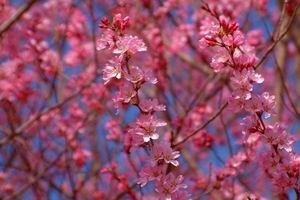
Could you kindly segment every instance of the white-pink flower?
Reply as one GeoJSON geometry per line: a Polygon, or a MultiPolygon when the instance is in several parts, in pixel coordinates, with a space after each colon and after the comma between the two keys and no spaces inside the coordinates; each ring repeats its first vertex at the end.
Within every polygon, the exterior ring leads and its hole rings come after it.
{"type": "Polygon", "coordinates": [[[177,160],[180,156],[180,155],[179,151],[173,151],[173,150],[168,143],[164,142],[160,142],[160,143],[154,145],[152,150],[152,154],[153,160],[157,162],[158,161],[162,160],[166,163],[168,164],[172,164],[174,166],[179,166],[179,162],[177,160]]]}
{"type": "Polygon", "coordinates": [[[148,82],[154,84],[158,83],[157,82],[157,78],[155,77],[154,76],[151,70],[147,69],[142,69],[136,66],[130,66],[130,72],[125,74],[127,75],[124,77],[129,81],[135,84],[137,83],[141,83],[148,82]]]}
{"type": "Polygon", "coordinates": [[[159,135],[156,128],[166,126],[167,124],[165,121],[158,119],[154,116],[152,115],[142,115],[137,119],[136,124],[136,125],[128,131],[130,133],[139,135],[143,137],[144,142],[148,142],[152,139],[153,140],[157,140],[159,137],[159,135]]]}
{"type": "Polygon", "coordinates": [[[265,113],[264,115],[266,119],[267,118],[271,116],[271,114],[275,114],[275,97],[274,95],[270,95],[268,92],[264,92],[261,96],[260,98],[261,100],[262,108],[265,113]]]}
{"type": "Polygon", "coordinates": [[[129,54],[134,54],[138,52],[146,51],[147,49],[147,48],[144,42],[136,36],[126,35],[122,37],[116,42],[116,47],[113,51],[113,53],[118,54],[123,54],[126,52],[131,53],[129,54]]]}
{"type": "Polygon", "coordinates": [[[153,164],[147,164],[144,166],[139,174],[139,179],[137,183],[143,187],[150,181],[156,180],[160,179],[163,173],[163,169],[161,165],[157,165],[152,163],[153,164]]]}
{"type": "Polygon", "coordinates": [[[166,110],[166,106],[165,105],[161,105],[159,104],[157,99],[144,99],[146,100],[141,100],[139,106],[140,104],[140,106],[143,111],[147,113],[156,111],[156,112],[160,111],[164,111],[166,110]]]}
{"type": "Polygon", "coordinates": [[[161,178],[160,180],[156,182],[156,186],[155,189],[159,194],[162,198],[171,200],[171,195],[177,191],[181,190],[179,189],[183,189],[187,188],[187,185],[182,183],[183,181],[183,177],[182,175],[176,176],[172,173],[169,173],[169,174],[161,178]]]}
{"type": "Polygon", "coordinates": [[[110,60],[108,64],[106,64],[105,68],[103,70],[103,80],[106,82],[103,84],[107,84],[110,80],[114,78],[119,79],[121,79],[122,75],[122,70],[121,65],[119,60],[110,60]]]}
{"type": "Polygon", "coordinates": [[[279,149],[284,150],[287,152],[291,152],[292,150],[292,145],[294,141],[294,140],[279,123],[277,123],[273,126],[270,125],[266,127],[265,134],[264,134],[267,141],[268,142],[272,145],[277,145],[279,149]]]}
{"type": "Polygon", "coordinates": [[[137,94],[135,90],[132,85],[126,84],[124,86],[123,84],[119,91],[117,95],[114,99],[115,104],[116,103],[120,102],[122,103],[126,103],[126,104],[130,102],[132,98],[134,98],[136,95],[137,94]]]}
{"type": "Polygon", "coordinates": [[[235,71],[233,75],[234,75],[231,79],[233,88],[233,92],[232,93],[235,98],[241,98],[247,100],[251,98],[251,91],[253,90],[253,86],[250,82],[247,69],[242,70],[244,71],[238,72],[240,71],[235,71]]]}
{"type": "Polygon", "coordinates": [[[114,32],[110,29],[106,29],[105,32],[103,32],[97,41],[97,44],[96,49],[99,51],[105,49],[110,49],[114,47],[115,45],[114,36],[114,32]]]}

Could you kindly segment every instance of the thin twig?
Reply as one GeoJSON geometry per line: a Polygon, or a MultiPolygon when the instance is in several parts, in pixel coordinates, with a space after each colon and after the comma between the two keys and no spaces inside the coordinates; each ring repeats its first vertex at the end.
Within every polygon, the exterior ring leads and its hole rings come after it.
{"type": "Polygon", "coordinates": [[[21,189],[17,191],[7,198],[4,200],[11,200],[16,199],[21,195],[34,184],[39,181],[39,179],[43,177],[48,171],[61,157],[64,154],[65,150],[63,150],[57,157],[56,159],[55,159],[45,167],[43,171],[42,171],[30,181],[29,182],[28,184],[24,185],[21,189]]]}
{"type": "Polygon", "coordinates": [[[268,56],[277,45],[288,32],[291,26],[292,25],[298,10],[300,6],[300,3],[298,3],[292,16],[285,30],[272,44],[267,50],[266,52],[260,60],[255,66],[254,69],[255,69],[259,68],[266,59],[268,56]]]}
{"type": "MultiPolygon", "coordinates": [[[[264,55],[260,60],[254,67],[255,71],[260,66],[272,51],[276,46],[281,39],[287,34],[293,22],[298,10],[300,6],[300,3],[298,3],[292,16],[284,32],[279,36],[277,40],[274,41],[274,42],[268,49],[264,55]]],[[[182,140],[171,146],[174,147],[178,146],[182,144],[198,133],[201,130],[205,128],[215,119],[219,116],[228,105],[228,102],[226,102],[215,114],[202,125],[194,131],[189,135],[182,140]]]]}
{"type": "Polygon", "coordinates": [[[228,105],[228,102],[226,102],[216,113],[201,126],[194,131],[189,135],[182,140],[172,146],[174,147],[179,146],[181,144],[182,144],[195,135],[201,130],[202,130],[208,126],[213,120],[217,118],[228,105]]]}

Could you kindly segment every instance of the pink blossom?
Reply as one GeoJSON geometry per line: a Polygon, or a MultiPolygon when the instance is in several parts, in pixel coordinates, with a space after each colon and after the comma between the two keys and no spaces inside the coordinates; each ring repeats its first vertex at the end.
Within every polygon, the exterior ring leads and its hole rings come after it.
{"type": "Polygon", "coordinates": [[[162,166],[154,164],[146,164],[143,168],[140,173],[139,172],[140,177],[138,181],[138,184],[140,184],[142,188],[143,187],[147,184],[147,182],[155,180],[159,180],[161,177],[163,173],[163,169],[162,166]]]}
{"type": "Polygon", "coordinates": [[[122,137],[122,131],[120,126],[117,120],[113,119],[112,119],[108,121],[105,125],[106,130],[108,131],[108,135],[105,137],[109,140],[120,140],[122,137]]]}
{"type": "Polygon", "coordinates": [[[137,36],[133,36],[129,35],[130,36],[125,35],[125,36],[118,39],[116,43],[116,47],[113,51],[113,53],[118,54],[123,54],[126,52],[130,54],[134,54],[138,52],[146,51],[147,49],[147,48],[142,40],[140,40],[137,36]]]}
{"type": "Polygon", "coordinates": [[[246,193],[240,193],[240,194],[236,196],[236,200],[246,200],[244,199],[253,200],[259,200],[257,199],[262,200],[268,200],[265,198],[252,193],[244,192],[246,193]]]}
{"type": "Polygon", "coordinates": [[[265,117],[267,118],[271,116],[271,114],[275,114],[274,108],[275,110],[275,96],[271,95],[267,92],[264,92],[261,96],[261,101],[263,110],[265,113],[265,117]]]}
{"type": "Polygon", "coordinates": [[[169,163],[177,167],[178,165],[179,167],[179,162],[176,160],[180,155],[179,151],[173,151],[169,144],[165,143],[166,142],[162,142],[158,144],[155,144],[152,151],[152,157],[154,161],[158,161],[162,160],[166,163],[169,164],[169,163]]]}
{"type": "Polygon", "coordinates": [[[254,46],[258,46],[262,44],[263,44],[264,40],[263,38],[263,34],[262,30],[258,29],[257,30],[253,30],[249,32],[248,31],[247,37],[247,41],[250,45],[254,46]]]}
{"type": "Polygon", "coordinates": [[[241,98],[247,100],[249,100],[251,97],[251,93],[253,89],[253,85],[250,82],[248,75],[248,71],[245,69],[241,72],[235,71],[233,75],[233,77],[231,77],[232,84],[234,89],[233,94],[235,98],[241,98]]]}
{"type": "Polygon", "coordinates": [[[157,83],[157,79],[156,79],[151,71],[152,70],[146,69],[142,70],[142,69],[136,66],[131,66],[130,68],[130,72],[125,75],[127,76],[125,76],[127,80],[135,84],[139,83],[141,84],[145,82],[148,82],[152,84],[156,84],[157,83]]]}
{"type": "Polygon", "coordinates": [[[157,99],[145,99],[140,102],[140,106],[143,111],[144,112],[148,113],[155,112],[164,111],[166,110],[166,106],[164,105],[159,104],[157,99]]]}
{"type": "Polygon", "coordinates": [[[299,194],[300,158],[297,146],[299,137],[297,104],[300,96],[298,71],[300,53],[297,49],[297,33],[299,20],[295,11],[300,0],[290,0],[280,3],[268,4],[268,0],[167,0],[163,1],[143,0],[137,1],[125,0],[75,1],[69,0],[17,1],[0,0],[0,145],[0,199],[44,199],[49,196],[48,192],[55,188],[57,199],[69,198],[102,200],[110,199],[157,200],[222,199],[291,199],[299,194]],[[277,59],[284,58],[284,82],[287,87],[281,88],[281,77],[276,74],[276,63],[272,57],[275,52],[277,59]],[[263,23],[253,23],[253,19],[260,22],[265,16],[269,17],[268,28],[273,31],[270,35],[262,31],[263,23]],[[281,99],[283,94],[271,95],[271,91],[281,91],[290,97],[277,102],[274,96],[281,99]],[[190,186],[184,185],[182,173],[185,177],[185,182],[190,186]]]}
{"type": "Polygon", "coordinates": [[[280,124],[276,123],[274,126],[268,125],[265,131],[265,135],[267,140],[270,144],[278,146],[279,149],[284,150],[288,152],[291,152],[292,150],[292,145],[294,141],[293,139],[280,124]]]}
{"type": "Polygon", "coordinates": [[[210,148],[213,143],[214,139],[207,131],[199,131],[199,132],[195,138],[193,139],[194,145],[198,147],[199,148],[210,148]]]}
{"type": "Polygon", "coordinates": [[[141,82],[144,78],[144,74],[142,69],[136,66],[131,66],[130,69],[130,73],[126,75],[126,79],[131,82],[137,84],[135,83],[141,82]]]}
{"type": "Polygon", "coordinates": [[[137,93],[136,92],[132,86],[128,84],[124,85],[123,85],[117,95],[114,99],[114,100],[116,103],[119,102],[127,104],[128,103],[135,97],[137,93]]]}
{"type": "Polygon", "coordinates": [[[212,56],[211,64],[212,68],[216,71],[214,72],[218,72],[222,69],[227,65],[229,60],[230,60],[230,56],[227,51],[222,48],[217,48],[215,53],[213,57],[212,56]]]}
{"type": "Polygon", "coordinates": [[[244,36],[241,31],[236,31],[232,34],[234,35],[227,35],[223,36],[222,40],[225,45],[232,47],[237,47],[241,46],[244,42],[244,36]]]}
{"type": "Polygon", "coordinates": [[[145,69],[143,70],[144,76],[146,78],[144,78],[146,82],[153,84],[156,84],[158,81],[156,77],[154,76],[153,72],[149,69],[145,69]]]}
{"type": "Polygon", "coordinates": [[[173,200],[188,200],[192,199],[189,197],[191,196],[187,191],[183,190],[177,190],[176,192],[172,193],[171,198],[173,200]]]}
{"type": "Polygon", "coordinates": [[[104,31],[97,41],[97,48],[98,52],[100,50],[107,49],[111,49],[115,47],[115,37],[113,31],[109,29],[108,29],[104,31]]]}
{"type": "Polygon", "coordinates": [[[201,37],[208,35],[211,35],[211,37],[217,37],[218,34],[220,30],[220,25],[210,18],[208,17],[205,18],[201,21],[202,25],[200,27],[200,31],[199,33],[201,37]]]}
{"type": "Polygon", "coordinates": [[[250,112],[254,113],[262,111],[262,107],[259,97],[255,96],[257,95],[252,95],[251,99],[247,101],[245,105],[245,109],[250,112]]]}
{"type": "Polygon", "coordinates": [[[184,176],[180,175],[176,177],[175,176],[173,173],[170,173],[164,177],[163,176],[160,180],[156,182],[156,186],[155,190],[158,192],[161,197],[167,199],[171,200],[171,195],[175,192],[181,189],[183,189],[187,187],[187,185],[183,184],[183,177],[184,176]]]}
{"type": "MultiPolygon", "coordinates": [[[[127,16],[123,18],[121,14],[122,13],[116,13],[118,14],[114,15],[112,25],[113,23],[113,29],[118,30],[125,30],[125,27],[126,29],[129,25],[129,23],[130,19],[129,16],[127,16]]],[[[106,20],[102,20],[102,22],[104,21],[106,20]]]]}
{"type": "Polygon", "coordinates": [[[74,161],[75,159],[76,164],[78,167],[82,167],[87,160],[91,159],[91,154],[88,150],[82,149],[77,149],[74,154],[73,157],[74,161]]]}
{"type": "MultiPolygon", "coordinates": [[[[234,90],[232,94],[233,94],[235,98],[239,98],[243,99],[248,100],[251,98],[251,94],[253,89],[253,82],[260,83],[261,83],[265,80],[264,79],[260,74],[255,73],[253,69],[243,69],[241,72],[237,71],[235,71],[232,78],[231,79],[234,90]]],[[[257,98],[255,97],[253,97],[253,101],[257,100],[257,98]]]]}
{"type": "Polygon", "coordinates": [[[239,168],[242,164],[244,162],[247,160],[247,155],[243,152],[239,152],[231,158],[228,162],[228,164],[227,162],[228,166],[235,168],[239,168]]]}
{"type": "Polygon", "coordinates": [[[131,152],[144,144],[144,140],[142,136],[136,134],[132,134],[128,133],[127,135],[126,133],[124,140],[124,144],[126,152],[131,152]]]}
{"type": "Polygon", "coordinates": [[[228,98],[229,109],[235,112],[241,111],[245,106],[246,104],[245,100],[241,98],[231,97],[228,98]]]}
{"type": "Polygon", "coordinates": [[[247,54],[241,53],[241,52],[236,50],[234,54],[234,63],[232,63],[232,68],[236,69],[237,70],[241,70],[254,67],[255,64],[257,60],[256,56],[252,54],[247,54]]]}
{"type": "Polygon", "coordinates": [[[254,2],[253,3],[254,8],[258,10],[258,12],[264,16],[265,16],[268,10],[268,7],[267,9],[269,2],[269,0],[258,0],[254,2]]]}
{"type": "Polygon", "coordinates": [[[167,125],[165,121],[157,119],[155,116],[151,115],[142,115],[137,119],[136,124],[136,126],[135,126],[128,131],[130,134],[134,134],[141,135],[143,138],[144,142],[149,142],[152,138],[152,140],[156,140],[159,138],[159,134],[158,134],[156,129],[159,127],[162,127],[167,125]]]}
{"type": "Polygon", "coordinates": [[[243,125],[243,134],[248,135],[257,133],[261,133],[263,131],[256,116],[257,115],[251,115],[246,117],[245,117],[240,124],[241,124],[242,127],[243,125]]]}
{"type": "Polygon", "coordinates": [[[248,76],[250,80],[259,84],[263,83],[264,81],[264,79],[261,74],[256,73],[251,67],[249,70],[248,68],[248,76]]]}
{"type": "Polygon", "coordinates": [[[119,60],[110,60],[108,64],[106,64],[105,68],[103,70],[103,80],[106,82],[103,84],[106,84],[113,78],[121,79],[122,75],[122,69],[121,64],[119,60]]]}
{"type": "Polygon", "coordinates": [[[222,14],[219,18],[219,22],[221,27],[222,27],[221,31],[225,34],[227,35],[229,34],[233,35],[232,34],[239,29],[239,26],[237,22],[233,21],[232,21],[227,17],[223,15],[222,14]]]}

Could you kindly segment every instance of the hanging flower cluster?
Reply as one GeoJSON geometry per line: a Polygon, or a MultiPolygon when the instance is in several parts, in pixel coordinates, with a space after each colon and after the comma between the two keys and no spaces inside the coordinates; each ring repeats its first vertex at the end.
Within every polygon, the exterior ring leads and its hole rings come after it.
{"type": "MultiPolygon", "coordinates": [[[[237,112],[243,110],[247,111],[248,116],[243,119],[242,125],[244,128],[243,133],[245,137],[244,142],[251,149],[256,149],[256,151],[265,151],[262,155],[261,165],[268,177],[272,180],[272,184],[277,188],[278,193],[287,191],[290,187],[298,193],[299,187],[297,181],[299,174],[299,157],[293,151],[292,145],[294,140],[287,132],[284,127],[280,122],[270,123],[264,120],[276,114],[275,109],[275,97],[267,92],[261,94],[257,94],[254,89],[256,84],[260,84],[264,82],[262,75],[256,72],[257,66],[257,59],[255,55],[255,50],[245,38],[244,34],[241,32],[238,24],[222,15],[219,15],[210,8],[208,4],[204,4],[203,9],[210,14],[210,17],[201,28],[200,34],[202,38],[200,42],[200,48],[211,48],[215,53],[211,61],[211,65],[217,72],[227,70],[230,75],[232,93],[228,101],[229,105],[232,110],[237,112]],[[206,26],[210,23],[210,27],[206,26]]],[[[222,180],[226,177],[237,175],[242,163],[251,159],[247,154],[241,152],[227,162],[226,167],[217,177],[217,180],[222,180]]],[[[254,154],[249,150],[245,150],[251,152],[248,154],[254,154]]]]}
{"type": "Polygon", "coordinates": [[[119,110],[122,105],[132,105],[138,108],[140,112],[139,116],[130,126],[125,134],[129,147],[137,147],[144,148],[150,155],[147,161],[139,173],[139,177],[137,183],[143,187],[150,181],[155,181],[155,190],[161,198],[172,199],[178,196],[181,198],[188,197],[188,193],[181,191],[187,187],[183,182],[183,176],[176,177],[169,169],[170,165],[178,168],[179,164],[177,160],[180,155],[179,151],[174,151],[166,140],[164,140],[160,132],[160,127],[165,127],[168,123],[158,118],[157,113],[167,110],[164,105],[159,104],[158,100],[154,98],[148,99],[142,99],[142,87],[147,84],[156,84],[157,80],[149,69],[132,65],[131,61],[138,52],[142,52],[147,50],[146,46],[143,41],[136,36],[126,34],[126,28],[131,23],[128,17],[122,18],[121,14],[116,14],[111,23],[106,17],[101,20],[100,28],[104,30],[98,41],[97,50],[107,49],[117,56],[109,61],[103,70],[103,79],[107,85],[113,79],[120,81],[116,96],[112,99],[119,110]]]}

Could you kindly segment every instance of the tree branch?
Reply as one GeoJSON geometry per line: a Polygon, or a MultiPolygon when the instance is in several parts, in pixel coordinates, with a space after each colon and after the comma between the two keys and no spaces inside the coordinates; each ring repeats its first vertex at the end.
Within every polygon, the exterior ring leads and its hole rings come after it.
{"type": "Polygon", "coordinates": [[[37,0],[29,0],[25,5],[18,9],[18,11],[6,21],[0,25],[0,36],[1,38],[2,34],[11,28],[23,15],[24,14],[32,7],[37,0]]]}

